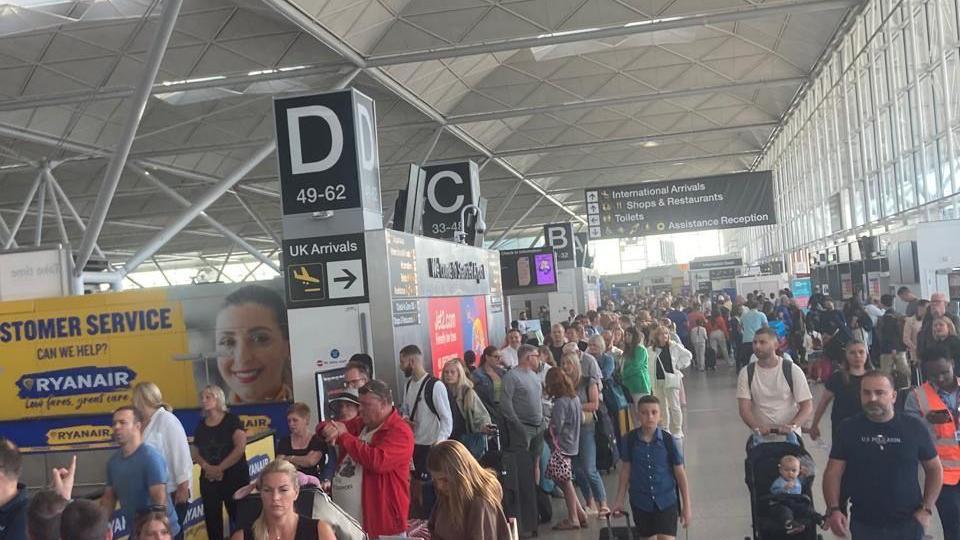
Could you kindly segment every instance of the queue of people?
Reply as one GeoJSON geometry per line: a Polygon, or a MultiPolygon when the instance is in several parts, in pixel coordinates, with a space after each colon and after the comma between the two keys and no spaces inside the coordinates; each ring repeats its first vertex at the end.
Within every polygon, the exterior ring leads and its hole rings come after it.
{"type": "MultiPolygon", "coordinates": [[[[350,362],[344,371],[344,390],[329,400],[335,417],[312,427],[307,404],[293,403],[287,412],[288,435],[278,440],[277,457],[254,481],[264,510],[251,526],[238,528],[236,492],[251,485],[245,457],[246,435],[223,390],[210,385],[199,393],[203,417],[195,429],[192,449],[182,426],[153,383],[141,383],[133,389],[133,404],[115,410],[112,429],[119,448],[107,466],[107,485],[95,518],[84,501],[69,502],[74,468],[52,470],[53,485],[30,500],[17,482],[19,453],[10,441],[0,441],[0,538],[69,538],[49,520],[87,519],[83,540],[100,540],[100,522],[118,506],[136,539],[182,538],[186,506],[192,496],[202,495],[208,536],[236,540],[325,540],[334,536],[329,524],[296,514],[294,503],[308,476],[373,538],[407,533],[411,519],[424,519],[434,538],[504,539],[516,510],[504,506],[505,490],[497,473],[482,466],[499,440],[505,450],[529,455],[533,488],[563,498],[567,516],[554,521],[557,531],[587,527],[593,515],[603,517],[629,508],[641,536],[671,538],[692,520],[689,483],[684,466],[684,371],[710,369],[717,361],[737,364],[737,398],[741,419],[758,441],[785,435],[799,441],[801,433],[833,442],[822,488],[828,505],[822,523],[837,535],[857,538],[921,538],[936,507],[946,539],[960,538],[960,452],[957,445],[960,387],[956,376],[960,339],[944,298],[935,294],[928,303],[900,290],[907,314],[898,315],[888,294],[865,306],[852,300],[839,309],[829,300],[815,297],[805,315],[785,291],[772,301],[756,293],[745,299],[638,297],[553,325],[544,344],[511,328],[504,343],[437,365],[413,344],[398,352],[402,395],[372,375],[366,362],[350,362]],[[833,366],[816,407],[810,387],[811,365],[826,360],[833,366]],[[607,494],[601,474],[611,454],[619,474],[615,493],[607,494]],[[193,463],[201,467],[200,494],[189,493],[193,463]],[[36,535],[29,535],[28,506],[34,508],[36,535]],[[821,426],[830,407],[830,431],[821,426]]],[[[803,465],[784,458],[779,491],[799,490],[803,465]]]]}

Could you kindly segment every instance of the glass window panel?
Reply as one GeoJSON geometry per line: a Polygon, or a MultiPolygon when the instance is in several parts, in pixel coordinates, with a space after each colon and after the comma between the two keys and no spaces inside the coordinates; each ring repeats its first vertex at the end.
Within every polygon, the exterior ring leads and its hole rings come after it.
{"type": "Polygon", "coordinates": [[[877,221],[880,217],[879,210],[880,203],[879,198],[880,176],[877,174],[870,174],[867,179],[868,209],[868,220],[871,222],[877,221]]]}
{"type": "Polygon", "coordinates": [[[897,211],[896,199],[897,201],[897,192],[896,177],[897,173],[893,164],[884,169],[883,182],[883,187],[881,195],[882,199],[882,204],[881,208],[883,217],[886,217],[895,214],[897,211]]]}
{"type": "Polygon", "coordinates": [[[955,41],[960,39],[960,35],[957,31],[957,5],[956,0],[937,0],[940,18],[944,25],[944,38],[948,45],[950,41],[955,41]]]}
{"type": "Polygon", "coordinates": [[[924,149],[926,156],[925,169],[923,173],[923,179],[924,199],[920,202],[927,202],[939,198],[938,184],[939,186],[938,169],[937,164],[939,161],[937,149],[935,144],[926,144],[924,149]]]}
{"type": "Polygon", "coordinates": [[[855,182],[853,188],[852,204],[853,210],[853,226],[859,226],[864,224],[864,201],[863,186],[861,182],[855,182]]]}
{"type": "Polygon", "coordinates": [[[906,168],[905,181],[901,184],[903,200],[903,209],[905,210],[919,206],[918,194],[916,188],[920,174],[920,166],[921,162],[919,153],[913,152],[906,156],[905,163],[906,168]]]}

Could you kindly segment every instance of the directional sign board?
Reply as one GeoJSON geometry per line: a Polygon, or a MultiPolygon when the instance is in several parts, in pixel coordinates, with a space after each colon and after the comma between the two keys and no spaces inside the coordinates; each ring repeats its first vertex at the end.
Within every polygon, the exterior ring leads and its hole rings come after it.
{"type": "Polygon", "coordinates": [[[559,265],[565,267],[573,267],[576,261],[575,240],[571,222],[544,225],[544,236],[547,246],[551,246],[556,254],[556,258],[559,265]]]}
{"type": "Polygon", "coordinates": [[[601,188],[585,189],[589,239],[618,238],[776,224],[772,172],[765,171],[601,188]]]}
{"type": "MultiPolygon", "coordinates": [[[[471,160],[465,162],[452,163],[424,166],[424,171],[422,229],[422,235],[440,239],[453,240],[461,225],[461,212],[466,205],[478,205],[480,197],[479,172],[477,164],[471,160]]],[[[467,245],[473,245],[475,232],[471,221],[467,228],[467,245]]]]}
{"type": "Polygon", "coordinates": [[[332,93],[276,99],[274,105],[283,214],[287,216],[296,214],[339,210],[359,207],[380,210],[380,192],[376,124],[374,104],[370,98],[355,90],[346,90],[332,93]]]}
{"type": "Polygon", "coordinates": [[[289,309],[362,303],[368,302],[367,274],[363,233],[344,235],[285,240],[283,244],[283,264],[286,275],[286,286],[289,309]]]}

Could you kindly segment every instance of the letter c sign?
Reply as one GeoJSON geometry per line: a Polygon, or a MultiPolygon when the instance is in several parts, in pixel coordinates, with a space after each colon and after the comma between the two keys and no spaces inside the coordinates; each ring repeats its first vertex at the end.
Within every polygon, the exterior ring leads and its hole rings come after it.
{"type": "Polygon", "coordinates": [[[287,124],[290,143],[290,150],[291,170],[294,175],[322,172],[334,166],[340,158],[344,147],[344,134],[340,121],[335,112],[326,106],[318,105],[287,109],[287,124]],[[327,155],[319,161],[304,163],[300,130],[300,118],[311,117],[321,117],[329,127],[331,135],[331,148],[327,155]]]}
{"type": "Polygon", "coordinates": [[[459,185],[463,185],[463,178],[457,172],[448,170],[442,170],[433,175],[428,181],[427,186],[427,199],[432,208],[439,213],[450,214],[458,211],[462,209],[464,201],[464,195],[458,194],[452,204],[448,206],[441,203],[437,198],[437,187],[441,180],[450,180],[459,185]]]}

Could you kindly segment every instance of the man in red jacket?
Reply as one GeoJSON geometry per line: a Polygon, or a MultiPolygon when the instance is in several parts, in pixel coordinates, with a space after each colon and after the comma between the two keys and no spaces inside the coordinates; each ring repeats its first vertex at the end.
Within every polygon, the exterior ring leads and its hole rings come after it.
{"type": "Polygon", "coordinates": [[[406,532],[409,506],[410,468],[414,446],[414,437],[411,429],[394,407],[392,392],[386,384],[378,380],[372,380],[359,389],[360,415],[347,422],[328,422],[320,425],[320,432],[329,444],[338,443],[340,460],[333,481],[333,500],[343,509],[358,520],[371,538],[387,535],[399,535],[406,532]]]}

